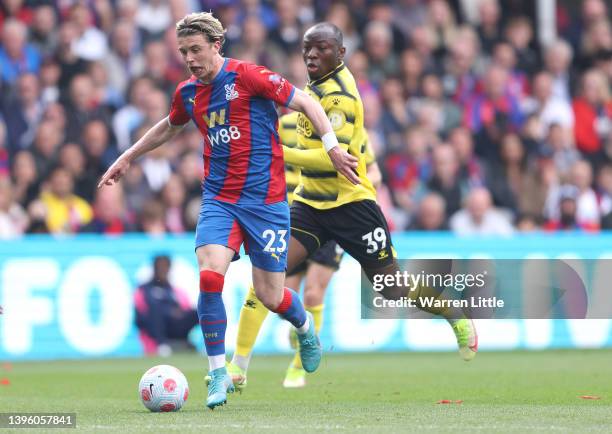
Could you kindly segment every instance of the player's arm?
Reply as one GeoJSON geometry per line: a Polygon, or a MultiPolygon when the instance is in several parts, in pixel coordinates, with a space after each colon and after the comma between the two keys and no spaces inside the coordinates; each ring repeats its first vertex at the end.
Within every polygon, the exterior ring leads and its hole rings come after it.
{"type": "Polygon", "coordinates": [[[325,168],[330,165],[326,158],[328,155],[332,163],[334,169],[341,173],[346,177],[354,184],[359,184],[360,180],[354,170],[358,164],[358,159],[350,154],[344,149],[339,144],[330,122],[322,106],[307,94],[299,89],[295,89],[295,93],[288,106],[293,109],[301,112],[309,118],[323,143],[324,149],[302,150],[296,149],[284,148],[285,154],[285,161],[290,164],[294,164],[306,168],[320,169],[325,168]]]}
{"type": "Polygon", "coordinates": [[[366,165],[367,171],[367,176],[375,188],[379,187],[382,182],[382,174],[379,167],[378,163],[375,161],[366,165]]]}
{"type": "Polygon", "coordinates": [[[146,132],[137,142],[123,153],[117,159],[109,168],[102,177],[98,185],[98,189],[104,185],[112,185],[117,182],[127,171],[132,161],[175,137],[183,128],[184,125],[172,125],[168,116],[160,121],[146,132]]]}

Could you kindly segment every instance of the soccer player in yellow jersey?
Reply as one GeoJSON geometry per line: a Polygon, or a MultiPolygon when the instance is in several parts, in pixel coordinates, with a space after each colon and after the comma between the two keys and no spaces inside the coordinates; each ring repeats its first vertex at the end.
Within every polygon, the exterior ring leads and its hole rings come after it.
{"type": "MultiPolygon", "coordinates": [[[[286,276],[285,283],[287,287],[300,288],[304,279],[304,303],[306,310],[312,313],[318,334],[323,324],[324,298],[325,292],[334,272],[338,270],[344,251],[334,240],[331,240],[313,253],[310,257],[292,270],[286,276]]],[[[235,355],[237,359],[244,359],[249,357],[252,351],[257,333],[269,312],[257,298],[252,286],[242,309],[238,335],[239,339],[235,355]]],[[[279,120],[279,133],[280,141],[286,148],[296,148],[298,139],[296,130],[298,115],[298,111],[282,116],[279,120]]],[[[289,388],[303,387],[305,383],[306,371],[302,368],[299,355],[296,353],[286,373],[283,386],[289,388]]],[[[293,203],[294,191],[300,183],[300,167],[285,163],[285,172],[288,203],[293,203]]],[[[368,144],[366,151],[366,164],[368,177],[375,187],[381,182],[381,175],[373,153],[368,144]]],[[[298,343],[292,332],[291,343],[295,349],[298,343]]]]}
{"type": "MultiPolygon", "coordinates": [[[[358,261],[370,280],[376,275],[395,274],[399,269],[387,224],[377,203],[375,189],[366,175],[366,150],[367,136],[363,123],[363,107],[354,78],[343,62],[345,51],[340,30],[331,23],[319,23],[308,29],[303,38],[303,56],[309,78],[305,91],[321,104],[327,114],[340,146],[359,159],[355,172],[360,182],[356,185],[337,172],[327,154],[329,145],[317,135],[310,120],[301,113],[297,115],[297,147],[284,147],[285,163],[301,167],[300,182],[294,193],[291,211],[291,236],[288,253],[287,268],[288,274],[329,241],[334,240],[349,254],[358,261]]],[[[461,356],[466,360],[471,360],[477,351],[477,335],[472,321],[456,310],[419,307],[424,310],[442,315],[449,321],[456,336],[461,356]]],[[[227,370],[238,387],[246,385],[246,376],[250,355],[242,352],[244,341],[254,342],[261,323],[243,327],[243,316],[257,301],[249,297],[241,313],[237,350],[227,370]]],[[[405,296],[418,300],[422,296],[439,296],[432,288],[420,287],[415,292],[399,287],[385,288],[381,293],[388,298],[396,299],[405,296]]]]}

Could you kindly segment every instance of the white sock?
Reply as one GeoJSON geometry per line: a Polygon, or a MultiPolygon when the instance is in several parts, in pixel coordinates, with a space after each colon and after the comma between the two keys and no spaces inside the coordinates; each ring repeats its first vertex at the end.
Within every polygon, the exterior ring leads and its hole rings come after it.
{"type": "Polygon", "coordinates": [[[225,354],[221,354],[223,355],[209,356],[208,355],[209,365],[209,370],[212,371],[219,368],[224,367],[226,362],[225,354]]]}
{"type": "Polygon", "coordinates": [[[248,368],[250,362],[251,354],[250,352],[248,356],[243,356],[236,354],[234,354],[232,359],[232,363],[240,368],[246,372],[248,368]]]}
{"type": "Polygon", "coordinates": [[[304,334],[308,331],[310,327],[310,322],[308,314],[306,317],[306,320],[302,326],[298,328],[296,328],[297,333],[300,334],[304,334]]]}

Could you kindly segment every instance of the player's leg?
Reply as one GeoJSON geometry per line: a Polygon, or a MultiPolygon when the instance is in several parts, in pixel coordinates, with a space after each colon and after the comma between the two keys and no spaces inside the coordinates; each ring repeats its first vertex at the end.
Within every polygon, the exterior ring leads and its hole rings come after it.
{"type": "MultiPolygon", "coordinates": [[[[323,318],[323,300],[326,288],[335,270],[329,268],[315,263],[311,263],[308,268],[304,293],[304,303],[306,311],[310,314],[314,323],[316,333],[319,334],[323,318]],[[311,302],[311,305],[306,304],[311,302]]],[[[283,382],[283,386],[289,388],[303,387],[305,384],[305,378],[306,372],[303,367],[299,351],[294,357],[288,368],[283,382]]]]}
{"type": "Polygon", "coordinates": [[[234,390],[231,379],[227,374],[225,366],[225,335],[227,324],[227,318],[222,296],[225,275],[232,260],[237,258],[237,254],[243,239],[243,234],[236,220],[228,206],[219,201],[203,201],[196,231],[196,253],[200,274],[200,291],[198,301],[197,310],[209,362],[209,374],[211,379],[208,385],[207,406],[212,409],[226,402],[226,393],[234,390]]]}
{"type": "MultiPolygon", "coordinates": [[[[358,260],[369,280],[373,281],[374,275],[396,275],[399,269],[386,220],[377,204],[373,201],[366,200],[345,205],[337,209],[334,218],[330,223],[335,237],[339,244],[352,256],[358,260]],[[358,224],[350,226],[336,224],[340,221],[357,221],[358,224]]],[[[462,310],[454,307],[444,308],[426,307],[417,302],[420,308],[433,314],[440,315],[447,319],[452,327],[458,343],[460,353],[464,360],[472,360],[477,350],[477,335],[473,322],[465,316],[462,310]]],[[[430,287],[422,286],[413,291],[399,285],[385,288],[381,293],[385,298],[396,299],[407,296],[418,301],[423,297],[432,297],[438,299],[443,296],[440,291],[430,287]]]]}
{"type": "MultiPolygon", "coordinates": [[[[325,245],[314,253],[309,260],[305,278],[304,291],[304,303],[306,310],[312,314],[317,334],[319,334],[322,326],[324,307],[323,301],[327,287],[334,273],[338,269],[343,251],[334,241],[328,241],[325,245]]],[[[283,386],[289,388],[303,387],[305,384],[306,373],[302,367],[301,361],[298,353],[296,353],[286,372],[285,378],[283,382],[283,386]]],[[[292,337],[291,342],[297,341],[294,333],[290,333],[292,337]]]]}
{"type": "Polygon", "coordinates": [[[226,402],[226,395],[228,391],[234,391],[231,379],[227,374],[225,366],[225,334],[227,326],[227,318],[222,296],[225,274],[235,252],[227,247],[216,244],[210,244],[199,247],[196,251],[200,272],[200,291],[198,301],[198,314],[209,362],[209,374],[211,378],[208,388],[207,406],[212,409],[226,402]]]}
{"type": "MultiPolygon", "coordinates": [[[[247,384],[247,373],[253,349],[259,332],[263,323],[269,312],[269,311],[257,297],[253,285],[251,285],[244,303],[241,309],[237,334],[236,349],[231,361],[227,366],[228,373],[237,389],[242,390],[247,384]]],[[[298,272],[291,276],[286,276],[285,281],[286,286],[292,288],[299,288],[303,272],[298,272]]]]}
{"type": "MultiPolygon", "coordinates": [[[[385,288],[381,293],[385,298],[392,299],[398,299],[401,297],[408,297],[416,301],[416,305],[422,310],[432,314],[444,317],[450,324],[454,332],[459,349],[460,356],[466,361],[470,361],[475,357],[478,347],[478,337],[476,329],[472,319],[467,317],[461,308],[453,307],[442,307],[426,306],[419,302],[423,298],[432,298],[438,300],[445,298],[441,290],[431,287],[422,285],[412,290],[408,291],[405,287],[395,287],[385,288]]],[[[396,259],[393,263],[381,268],[364,268],[364,271],[371,283],[376,275],[396,275],[400,270],[396,259]]]]}
{"type": "Polygon", "coordinates": [[[299,343],[302,366],[308,372],[313,372],[318,368],[321,358],[321,346],[315,330],[314,321],[311,314],[307,313],[297,293],[291,289],[284,286],[284,272],[269,271],[258,267],[253,263],[253,280],[257,296],[268,309],[276,313],[282,318],[288,321],[295,327],[299,343]]]}
{"type": "Polygon", "coordinates": [[[310,372],[317,368],[321,357],[321,348],[314,329],[314,321],[309,318],[298,295],[292,290],[284,286],[285,272],[289,247],[289,210],[286,202],[280,202],[255,209],[245,209],[241,215],[241,224],[245,231],[250,258],[253,265],[253,282],[257,297],[266,307],[291,323],[297,330],[300,343],[300,351],[304,368],[310,372]]]}

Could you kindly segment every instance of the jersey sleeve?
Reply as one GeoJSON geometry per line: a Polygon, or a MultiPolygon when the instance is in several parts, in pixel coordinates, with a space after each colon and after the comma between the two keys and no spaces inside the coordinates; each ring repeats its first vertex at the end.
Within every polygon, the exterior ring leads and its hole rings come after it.
{"type": "Polygon", "coordinates": [[[349,146],[354,133],[355,127],[356,108],[355,99],[348,95],[337,93],[332,93],[324,95],[320,102],[326,113],[340,145],[346,150],[349,146]]]}
{"type": "Polygon", "coordinates": [[[190,121],[190,117],[185,108],[183,100],[181,93],[181,89],[182,85],[180,83],[176,89],[172,98],[169,116],[169,120],[172,125],[183,125],[190,121]]]}
{"type": "Polygon", "coordinates": [[[287,80],[279,74],[273,72],[262,66],[249,64],[245,69],[242,76],[253,94],[273,101],[284,106],[288,106],[295,92],[295,87],[287,80]]]}

